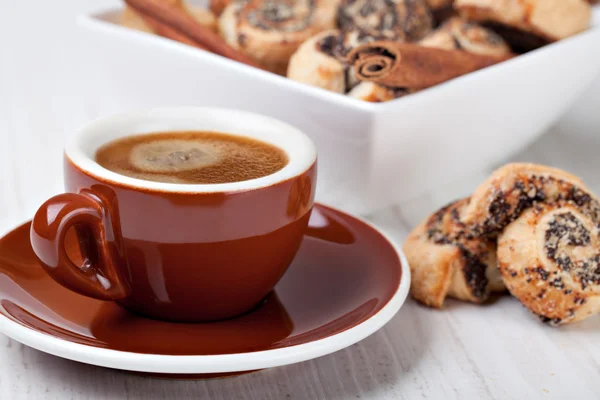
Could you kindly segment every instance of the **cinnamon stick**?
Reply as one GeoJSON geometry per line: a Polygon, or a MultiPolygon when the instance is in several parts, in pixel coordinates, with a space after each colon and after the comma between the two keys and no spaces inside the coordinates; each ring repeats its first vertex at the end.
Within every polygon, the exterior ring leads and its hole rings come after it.
{"type": "Polygon", "coordinates": [[[385,86],[397,88],[422,89],[436,85],[457,77],[495,64],[508,59],[513,56],[504,56],[500,57],[475,54],[459,50],[446,50],[425,47],[413,44],[388,41],[379,41],[363,45],[356,48],[348,54],[348,61],[354,68],[356,78],[362,81],[371,81],[385,86]]]}
{"type": "Polygon", "coordinates": [[[202,47],[209,51],[242,63],[256,67],[261,68],[259,64],[251,58],[228,45],[219,35],[208,28],[203,26],[198,23],[180,7],[171,3],[165,3],[164,0],[124,0],[127,4],[141,15],[152,20],[153,28],[158,33],[162,32],[180,38],[185,37],[194,43],[198,47],[202,47]]]}

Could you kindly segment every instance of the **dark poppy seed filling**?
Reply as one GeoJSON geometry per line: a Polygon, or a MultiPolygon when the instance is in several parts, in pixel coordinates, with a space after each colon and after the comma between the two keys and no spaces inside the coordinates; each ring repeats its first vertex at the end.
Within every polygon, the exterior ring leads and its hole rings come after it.
{"type": "Polygon", "coordinates": [[[486,272],[488,267],[482,260],[482,254],[471,250],[472,248],[480,249],[480,246],[475,245],[474,239],[466,232],[465,226],[460,220],[460,214],[455,202],[444,207],[431,216],[427,224],[428,229],[427,234],[428,240],[436,244],[443,245],[451,245],[457,247],[460,251],[463,262],[462,269],[464,276],[473,296],[481,299],[485,298],[487,292],[488,280],[486,272]],[[449,233],[443,231],[442,227],[443,221],[447,214],[452,218],[453,225],[458,228],[449,233]]]}
{"type": "Polygon", "coordinates": [[[470,230],[476,235],[495,236],[516,219],[527,209],[532,207],[539,203],[550,204],[560,202],[576,204],[583,214],[600,225],[600,204],[589,195],[573,184],[560,179],[549,177],[533,175],[529,177],[524,177],[515,183],[511,189],[504,191],[500,190],[496,192],[493,199],[488,208],[489,217],[480,224],[475,226],[470,230]]]}
{"type": "Polygon", "coordinates": [[[550,285],[558,289],[564,289],[565,287],[561,277],[557,277],[549,282],[550,285]]]}
{"type": "Polygon", "coordinates": [[[259,29],[268,30],[276,30],[284,32],[294,32],[304,30],[311,24],[315,9],[315,0],[266,0],[259,3],[258,7],[248,10],[246,17],[249,24],[259,29]]]}
{"type": "Polygon", "coordinates": [[[433,24],[433,20],[429,9],[423,0],[344,0],[339,8],[337,19],[338,27],[343,31],[358,30],[372,36],[380,36],[386,39],[415,41],[421,39],[431,31],[433,24]]]}
{"type": "MultiPolygon", "coordinates": [[[[471,229],[478,235],[494,237],[508,225],[515,220],[528,208],[537,207],[542,210],[541,204],[573,205],[585,217],[594,222],[594,229],[600,229],[600,205],[598,201],[574,184],[564,180],[546,176],[533,175],[529,177],[522,177],[508,190],[497,192],[488,208],[489,217],[480,224],[471,229]]],[[[553,220],[549,222],[545,235],[544,251],[547,257],[559,266],[560,270],[568,272],[581,283],[583,290],[591,284],[600,284],[600,256],[596,250],[595,256],[587,259],[574,261],[571,248],[576,247],[590,246],[591,242],[591,233],[578,218],[575,214],[567,211],[554,216],[553,220]]],[[[548,281],[548,272],[539,267],[533,270],[538,273],[540,279],[548,281]]]]}
{"type": "Polygon", "coordinates": [[[546,281],[548,279],[549,275],[549,273],[541,267],[538,267],[533,270],[539,275],[540,280],[546,281]]]}
{"type": "MultiPolygon", "coordinates": [[[[600,256],[597,249],[594,256],[583,260],[573,260],[573,248],[591,246],[591,233],[576,216],[571,212],[564,212],[554,216],[548,224],[545,234],[545,243],[544,247],[546,256],[557,264],[560,270],[571,273],[574,279],[579,281],[584,291],[590,284],[600,285],[600,256]]],[[[587,203],[590,202],[588,198],[587,203]]]]}
{"type": "MultiPolygon", "coordinates": [[[[347,62],[346,57],[353,47],[346,40],[347,38],[345,33],[339,33],[326,36],[316,43],[317,50],[325,54],[338,60],[342,65],[344,69],[345,87],[345,93],[352,89],[351,69],[347,62]]],[[[359,36],[357,40],[365,39],[359,36]]]]}
{"type": "Polygon", "coordinates": [[[333,34],[325,37],[316,43],[317,50],[329,56],[345,62],[345,58],[348,53],[350,49],[344,46],[344,34],[339,34],[337,35],[333,34]]]}

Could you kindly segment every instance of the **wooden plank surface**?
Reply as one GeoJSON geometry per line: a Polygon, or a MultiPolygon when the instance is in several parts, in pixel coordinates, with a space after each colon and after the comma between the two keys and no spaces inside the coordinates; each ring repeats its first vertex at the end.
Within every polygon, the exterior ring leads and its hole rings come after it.
{"type": "MultiPolygon", "coordinates": [[[[148,378],[73,362],[39,352],[0,335],[0,399],[189,399],[204,398],[213,400],[306,399],[493,399],[599,398],[600,389],[600,318],[596,317],[575,325],[556,329],[540,325],[515,299],[506,297],[482,307],[451,301],[444,311],[433,311],[409,301],[385,328],[352,347],[315,360],[229,379],[205,381],[173,381],[148,378]]],[[[61,151],[65,137],[86,121],[96,116],[79,93],[88,79],[72,60],[78,56],[70,45],[74,35],[74,14],[117,4],[114,0],[62,0],[58,2],[0,0],[0,230],[4,232],[30,216],[44,200],[62,189],[61,151]]],[[[600,83],[600,79],[552,131],[513,159],[540,162],[564,168],[583,177],[595,191],[600,192],[600,111],[600,83]]],[[[432,193],[377,213],[369,218],[401,242],[410,228],[432,209],[454,198],[467,194],[488,171],[474,171],[473,176],[432,193]]]]}

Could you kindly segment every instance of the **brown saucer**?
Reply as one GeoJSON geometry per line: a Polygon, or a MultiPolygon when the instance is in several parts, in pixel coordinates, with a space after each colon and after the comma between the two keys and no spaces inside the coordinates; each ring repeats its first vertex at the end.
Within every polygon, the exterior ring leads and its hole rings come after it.
{"type": "MultiPolygon", "coordinates": [[[[259,307],[247,314],[233,319],[211,323],[189,324],[165,322],[145,318],[129,313],[115,303],[96,300],[76,294],[55,283],[42,269],[35,258],[29,243],[29,223],[24,224],[0,239],[0,314],[0,331],[32,347],[71,359],[114,368],[157,373],[220,373],[252,370],[299,361],[335,351],[355,342],[372,333],[390,319],[401,305],[408,289],[408,282],[401,282],[402,266],[398,250],[376,229],[354,217],[321,205],[315,205],[309,228],[297,257],[275,289],[259,307]],[[140,353],[147,355],[198,356],[233,355],[244,352],[247,360],[255,358],[253,363],[236,366],[217,363],[213,372],[205,366],[191,371],[191,365],[200,365],[203,358],[197,358],[197,363],[178,368],[175,360],[190,361],[190,357],[162,357],[166,367],[163,371],[158,367],[147,368],[142,364],[144,356],[132,356],[130,361],[122,355],[140,353]],[[306,346],[305,356],[281,350],[312,344],[341,333],[336,341],[321,341],[319,349],[306,346]],[[102,352],[92,348],[119,350],[102,352]]],[[[74,260],[79,256],[72,236],[69,254],[74,260]]],[[[235,361],[233,356],[223,356],[223,360],[235,361]]]]}

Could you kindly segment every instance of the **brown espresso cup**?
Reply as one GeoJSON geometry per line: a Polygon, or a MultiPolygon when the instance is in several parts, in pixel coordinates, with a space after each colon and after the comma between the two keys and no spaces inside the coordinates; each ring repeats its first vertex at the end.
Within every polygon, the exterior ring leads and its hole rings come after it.
{"type": "Polygon", "coordinates": [[[312,210],[316,179],[316,150],[310,139],[300,131],[284,123],[255,114],[231,110],[188,107],[154,109],[115,116],[93,122],[74,135],[65,146],[64,180],[67,193],[53,197],[42,205],[34,217],[31,229],[31,245],[45,271],[60,284],[83,295],[99,299],[117,301],[128,310],[156,319],[187,322],[208,321],[234,317],[250,310],[261,302],[285,273],[300,245],[312,210]],[[281,170],[260,178],[224,184],[173,184],[135,179],[107,170],[95,162],[96,150],[108,142],[134,134],[154,132],[191,130],[220,132],[252,138],[274,145],[288,154],[288,162],[281,170]],[[72,227],[77,236],[83,265],[75,265],[65,247],[65,236],[72,227]]]}

